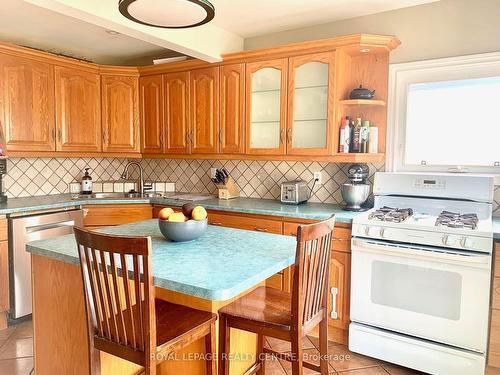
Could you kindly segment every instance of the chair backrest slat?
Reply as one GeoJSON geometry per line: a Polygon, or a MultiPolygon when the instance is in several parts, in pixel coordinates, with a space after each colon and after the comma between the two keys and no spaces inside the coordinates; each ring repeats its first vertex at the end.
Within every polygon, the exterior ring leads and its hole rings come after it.
{"type": "MultiPolygon", "coordinates": [[[[127,274],[127,277],[123,277],[124,290],[125,298],[125,316],[127,317],[126,322],[126,329],[129,333],[128,337],[130,338],[130,344],[134,349],[138,348],[137,344],[137,340],[135,326],[134,321],[134,315],[132,307],[130,288],[130,280],[127,274]]],[[[128,268],[125,256],[124,254],[120,254],[120,261],[122,266],[122,270],[127,270],[128,273],[128,268]]]]}
{"type": "Polygon", "coordinates": [[[149,237],[112,236],[89,231],[75,227],[74,231],[77,242],[84,286],[89,337],[96,348],[122,357],[143,366],[147,358],[156,351],[156,338],[151,339],[151,333],[155,333],[154,289],[151,274],[151,241],[149,237]],[[143,355],[137,356],[141,351],[143,355]]]}
{"type": "Polygon", "coordinates": [[[321,310],[326,311],[327,307],[328,294],[329,261],[332,235],[336,218],[333,215],[330,219],[310,225],[300,226],[297,233],[297,250],[295,264],[292,295],[292,323],[296,330],[302,327],[317,315],[321,310]]]}
{"type": "Polygon", "coordinates": [[[92,255],[93,271],[95,273],[95,277],[98,290],[98,303],[102,314],[103,324],[103,337],[106,337],[111,340],[110,331],[109,312],[107,306],[105,298],[105,289],[103,285],[103,281],[101,269],[99,266],[98,258],[95,249],[90,249],[92,255]]]}
{"type": "MultiPolygon", "coordinates": [[[[111,273],[112,281],[112,285],[114,289],[114,293],[118,297],[115,299],[117,316],[118,334],[119,341],[124,345],[128,345],[127,333],[126,331],[124,319],[123,310],[121,302],[122,298],[120,296],[119,282],[117,269],[114,254],[109,254],[110,259],[111,273]]],[[[126,271],[126,268],[123,268],[120,263],[121,269],[126,271]]]]}

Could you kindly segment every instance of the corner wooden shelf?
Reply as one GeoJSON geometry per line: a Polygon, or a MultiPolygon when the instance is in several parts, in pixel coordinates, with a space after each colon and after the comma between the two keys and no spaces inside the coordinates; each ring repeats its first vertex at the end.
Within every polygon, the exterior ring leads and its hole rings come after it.
{"type": "Polygon", "coordinates": [[[386,106],[386,102],[382,100],[364,99],[349,99],[345,100],[341,100],[339,101],[341,105],[354,106],[362,106],[366,105],[375,106],[386,106]]]}
{"type": "Polygon", "coordinates": [[[334,162],[341,163],[381,163],[385,162],[385,153],[337,153],[332,157],[334,162]]]}

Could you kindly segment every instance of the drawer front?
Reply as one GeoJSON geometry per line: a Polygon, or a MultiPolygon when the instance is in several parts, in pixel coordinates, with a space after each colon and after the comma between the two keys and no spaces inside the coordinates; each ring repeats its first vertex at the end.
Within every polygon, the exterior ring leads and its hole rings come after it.
{"type": "Polygon", "coordinates": [[[8,241],[0,242],[0,312],[9,310],[10,301],[9,300],[9,273],[8,250],[8,241]]]}
{"type": "MultiPolygon", "coordinates": [[[[351,250],[350,246],[351,236],[351,228],[347,228],[335,226],[334,230],[334,234],[332,240],[332,250],[343,252],[350,252],[351,250]]],[[[283,235],[289,235],[296,236],[297,232],[298,226],[304,224],[293,222],[284,222],[283,227],[283,235]]]]}
{"type": "Polygon", "coordinates": [[[488,352],[488,360],[487,362],[489,366],[500,367],[500,310],[492,309],[491,314],[489,347],[488,352]]]}
{"type": "Polygon", "coordinates": [[[214,213],[209,211],[208,214],[208,224],[248,230],[280,234],[282,233],[282,222],[277,220],[257,218],[227,214],[214,213]]]}
{"type": "Polygon", "coordinates": [[[332,241],[332,249],[336,251],[345,252],[351,252],[351,228],[335,227],[333,236],[332,241]]]}
{"type": "Polygon", "coordinates": [[[150,204],[136,204],[134,205],[106,205],[84,206],[84,226],[89,227],[108,226],[124,224],[143,220],[152,219],[152,212],[150,204]]]}

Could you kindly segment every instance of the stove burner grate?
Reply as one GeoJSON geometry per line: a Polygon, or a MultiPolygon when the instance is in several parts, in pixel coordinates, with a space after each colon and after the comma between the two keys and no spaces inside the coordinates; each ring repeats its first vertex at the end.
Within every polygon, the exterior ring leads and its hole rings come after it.
{"type": "Polygon", "coordinates": [[[462,214],[454,212],[446,211],[442,211],[436,220],[435,226],[444,226],[452,228],[461,228],[476,229],[479,221],[477,214],[469,213],[471,214],[462,214]]]}
{"type": "Polygon", "coordinates": [[[385,206],[378,209],[369,214],[368,219],[371,220],[377,220],[382,221],[399,223],[404,221],[408,218],[413,215],[413,209],[407,208],[402,209],[389,207],[385,206]]]}

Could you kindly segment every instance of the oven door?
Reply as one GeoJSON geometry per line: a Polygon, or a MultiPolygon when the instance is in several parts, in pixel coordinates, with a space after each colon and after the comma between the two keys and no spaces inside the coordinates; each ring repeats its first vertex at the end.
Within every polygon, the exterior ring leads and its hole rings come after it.
{"type": "Polygon", "coordinates": [[[396,244],[382,241],[352,238],[351,308],[351,320],[357,322],[484,353],[486,351],[490,286],[491,255],[412,245],[396,244]]]}

